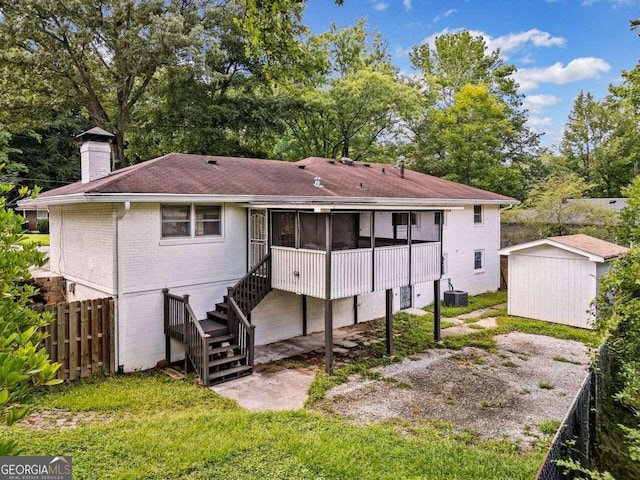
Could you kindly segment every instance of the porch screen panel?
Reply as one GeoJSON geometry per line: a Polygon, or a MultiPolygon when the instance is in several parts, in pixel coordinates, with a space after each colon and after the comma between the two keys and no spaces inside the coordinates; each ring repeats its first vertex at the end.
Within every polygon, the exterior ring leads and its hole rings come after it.
{"type": "Polygon", "coordinates": [[[332,215],[332,250],[346,250],[358,248],[357,238],[358,224],[358,215],[350,213],[341,213],[332,215]]]}
{"type": "Polygon", "coordinates": [[[275,246],[279,246],[295,248],[295,212],[272,212],[272,244],[275,246]]]}
{"type": "Polygon", "coordinates": [[[325,223],[326,219],[324,214],[302,213],[299,214],[300,222],[300,248],[304,249],[319,250],[326,251],[326,244],[325,223]]]}

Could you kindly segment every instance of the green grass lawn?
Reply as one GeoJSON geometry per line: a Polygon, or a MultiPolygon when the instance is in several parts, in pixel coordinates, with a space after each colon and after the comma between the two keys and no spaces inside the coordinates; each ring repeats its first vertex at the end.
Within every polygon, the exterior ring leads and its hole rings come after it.
{"type": "Polygon", "coordinates": [[[54,388],[35,400],[35,409],[66,409],[74,412],[93,411],[105,417],[69,430],[32,430],[16,425],[1,433],[18,440],[24,455],[72,455],[75,479],[113,478],[182,479],[421,479],[533,479],[544,455],[542,450],[520,451],[516,444],[505,441],[483,441],[471,432],[457,432],[449,425],[437,422],[407,423],[397,422],[361,427],[306,411],[290,412],[251,413],[206,389],[156,373],[149,373],[88,380],[54,388]]]}
{"type": "MultiPolygon", "coordinates": [[[[62,409],[74,412],[94,411],[98,416],[86,424],[67,430],[32,430],[18,424],[10,428],[0,427],[0,433],[18,441],[24,455],[72,455],[75,479],[109,478],[184,479],[395,479],[533,479],[545,453],[543,445],[523,452],[517,443],[501,440],[482,440],[472,431],[459,431],[445,423],[427,420],[395,421],[366,426],[352,425],[341,419],[304,410],[291,412],[251,413],[207,389],[153,372],[142,374],[95,378],[52,388],[34,399],[34,409],[62,409]]],[[[597,333],[566,326],[508,316],[500,310],[495,328],[487,328],[469,334],[446,337],[440,345],[433,344],[433,315],[417,316],[401,312],[394,316],[395,356],[386,356],[383,342],[364,347],[354,363],[336,368],[334,377],[319,372],[310,389],[310,405],[324,396],[328,389],[356,373],[371,378],[381,377],[371,368],[414,356],[430,348],[463,348],[468,345],[495,351],[494,336],[515,331],[575,340],[594,346],[600,341],[597,333]]],[[[382,336],[385,328],[383,319],[371,323],[378,336],[382,336]]],[[[503,303],[494,295],[493,304],[503,303]]]]}
{"type": "MultiPolygon", "coordinates": [[[[496,292],[490,292],[468,297],[468,306],[464,307],[446,307],[442,302],[441,307],[441,316],[444,317],[451,318],[483,308],[487,308],[507,302],[507,291],[498,291],[496,292]]],[[[433,305],[429,305],[424,309],[429,312],[433,312],[433,305]]]]}
{"type": "Polygon", "coordinates": [[[49,234],[24,234],[21,243],[25,244],[28,243],[35,243],[40,246],[50,246],[50,238],[49,234]]]}

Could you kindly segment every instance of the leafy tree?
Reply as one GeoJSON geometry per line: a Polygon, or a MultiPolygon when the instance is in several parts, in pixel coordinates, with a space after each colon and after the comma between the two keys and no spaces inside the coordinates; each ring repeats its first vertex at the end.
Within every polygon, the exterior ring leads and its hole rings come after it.
{"type": "Polygon", "coordinates": [[[528,188],[525,173],[534,181],[530,174],[537,171],[538,167],[530,168],[538,152],[538,137],[526,127],[526,112],[521,109],[521,98],[517,92],[517,86],[511,76],[516,68],[501,61],[498,51],[488,52],[484,40],[465,31],[460,33],[443,35],[437,38],[433,47],[426,44],[414,48],[411,55],[413,65],[420,75],[418,84],[423,97],[423,113],[410,123],[414,139],[413,165],[418,169],[431,174],[448,177],[467,184],[522,198],[528,188]]]}
{"type": "Polygon", "coordinates": [[[304,84],[291,85],[288,90],[295,93],[300,102],[300,106],[282,119],[289,128],[276,147],[274,156],[287,159],[297,159],[308,156],[363,158],[371,159],[370,154],[384,141],[392,141],[401,128],[401,119],[412,111],[420,100],[415,89],[399,79],[386,52],[386,46],[379,35],[367,33],[365,21],[360,21],[354,25],[339,31],[334,24],[329,31],[310,40],[311,47],[324,61],[325,69],[304,84]]]}
{"type": "MultiPolygon", "coordinates": [[[[208,5],[197,0],[75,0],[71,2],[36,0],[0,0],[0,68],[7,76],[2,85],[7,88],[0,109],[6,111],[5,122],[15,122],[12,117],[18,114],[30,115],[29,102],[35,98],[36,103],[76,103],[86,109],[93,123],[113,132],[116,166],[125,165],[125,135],[131,111],[147,89],[159,67],[176,64],[181,56],[188,62],[188,49],[196,44],[199,31],[199,12],[208,5]]],[[[23,120],[26,115],[17,115],[23,120]]]]}
{"type": "MultiPolygon", "coordinates": [[[[59,365],[51,363],[44,349],[39,346],[45,335],[41,329],[51,321],[50,315],[36,312],[29,307],[30,299],[36,292],[35,288],[23,281],[30,278],[29,269],[32,265],[41,266],[44,262],[44,255],[38,251],[35,244],[26,244],[18,248],[22,235],[22,217],[6,208],[5,196],[14,187],[7,183],[0,183],[0,421],[10,425],[22,419],[28,412],[28,408],[21,405],[35,387],[60,383],[55,377],[59,365]]],[[[10,455],[18,453],[16,444],[0,438],[0,455],[10,455]]],[[[27,188],[22,188],[21,195],[28,193],[27,188]]]]}
{"type": "Polygon", "coordinates": [[[266,59],[251,57],[247,52],[248,48],[236,19],[242,16],[243,12],[239,2],[230,1],[210,8],[203,15],[201,40],[203,45],[198,54],[189,63],[161,68],[133,114],[128,137],[130,141],[129,155],[145,159],[173,151],[208,154],[253,156],[257,157],[268,156],[275,142],[275,136],[281,133],[284,127],[281,118],[292,101],[272,93],[272,81],[267,78],[265,71],[266,59]]]}
{"type": "Polygon", "coordinates": [[[14,152],[9,154],[9,160],[20,163],[25,167],[16,178],[18,184],[32,187],[37,184],[44,190],[58,187],[67,183],[78,181],[80,177],[80,157],[78,145],[75,141],[75,135],[91,128],[91,122],[76,109],[58,111],[53,115],[46,128],[15,133],[9,144],[14,148],[14,152]]]}
{"type": "Polygon", "coordinates": [[[621,188],[628,184],[633,175],[633,158],[636,152],[637,126],[621,108],[623,103],[611,97],[601,102],[595,101],[590,93],[581,92],[576,98],[565,129],[561,149],[561,156],[557,166],[562,173],[571,172],[577,173],[588,182],[593,184],[591,194],[597,196],[619,196],[621,188]]]}
{"type": "Polygon", "coordinates": [[[522,205],[504,213],[506,220],[536,226],[539,230],[539,237],[563,235],[577,233],[587,233],[600,238],[609,238],[609,228],[615,224],[615,214],[610,210],[598,205],[591,204],[581,201],[591,187],[580,177],[574,174],[569,174],[561,177],[550,177],[532,188],[527,199],[522,205]]]}
{"type": "Polygon", "coordinates": [[[623,193],[627,198],[627,206],[620,212],[618,221],[615,230],[616,238],[619,243],[626,245],[640,246],[640,177],[636,177],[628,187],[623,189],[623,193]]]}
{"type": "MultiPolygon", "coordinates": [[[[596,302],[598,326],[606,336],[606,343],[610,365],[601,381],[603,391],[600,405],[598,409],[599,439],[597,451],[598,468],[608,470],[617,478],[637,478],[640,474],[640,360],[640,318],[637,313],[640,309],[640,287],[638,281],[640,274],[640,248],[634,247],[618,260],[600,283],[596,302]]],[[[634,195],[636,201],[640,200],[635,190],[634,195]]]]}

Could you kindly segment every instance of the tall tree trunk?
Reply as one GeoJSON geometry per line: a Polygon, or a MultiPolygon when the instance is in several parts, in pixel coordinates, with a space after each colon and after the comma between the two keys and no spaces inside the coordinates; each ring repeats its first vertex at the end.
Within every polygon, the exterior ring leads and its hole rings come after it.
{"type": "Polygon", "coordinates": [[[115,138],[112,145],[113,163],[113,170],[117,170],[125,167],[127,164],[125,156],[125,145],[124,132],[118,129],[115,133],[115,138]]]}

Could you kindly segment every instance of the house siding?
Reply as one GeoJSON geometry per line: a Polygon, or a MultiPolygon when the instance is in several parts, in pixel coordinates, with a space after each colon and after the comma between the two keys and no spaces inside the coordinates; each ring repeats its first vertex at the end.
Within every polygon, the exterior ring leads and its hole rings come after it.
{"type": "MultiPolygon", "coordinates": [[[[246,272],[246,209],[232,204],[223,204],[223,236],[208,239],[192,238],[165,240],[161,239],[161,223],[160,204],[132,204],[130,210],[121,221],[121,294],[120,353],[120,361],[126,372],[154,367],[158,361],[165,358],[165,339],[163,329],[163,287],[178,295],[190,294],[190,306],[198,318],[205,318],[207,310],[213,310],[216,302],[220,302],[230,286],[237,282],[246,272]]],[[[174,361],[179,350],[171,353],[174,361]]]]}
{"type": "MultiPolygon", "coordinates": [[[[165,357],[165,339],[163,329],[163,288],[169,288],[173,294],[190,294],[190,303],[198,318],[205,318],[206,314],[246,272],[247,258],[247,209],[234,204],[223,204],[223,236],[213,239],[161,239],[160,203],[132,203],[127,212],[122,205],[100,204],[51,207],[52,244],[50,253],[52,269],[76,284],[75,299],[100,297],[115,294],[119,282],[121,289],[118,308],[118,362],[126,372],[150,368],[165,357]],[[116,260],[116,247],[121,257],[116,260]],[[118,268],[119,259],[119,278],[114,274],[118,268]]],[[[484,206],[484,223],[476,227],[473,222],[473,205],[468,205],[464,209],[448,212],[443,232],[443,251],[448,257],[448,277],[452,278],[455,287],[474,294],[497,289],[499,278],[499,210],[497,206],[484,206]],[[473,272],[473,252],[479,249],[486,251],[483,273],[473,272]]],[[[252,311],[252,320],[256,327],[256,345],[266,344],[302,334],[302,301],[300,295],[275,289],[252,311]]],[[[385,316],[385,291],[378,291],[357,296],[358,321],[362,322],[385,316]]],[[[324,300],[307,297],[308,333],[322,331],[324,327],[324,300]]],[[[353,297],[333,301],[334,328],[354,324],[353,297]]],[[[422,307],[433,301],[433,282],[413,286],[413,306],[422,307]]],[[[432,217],[425,215],[419,227],[423,235],[433,235],[432,217]]],[[[172,360],[178,360],[184,354],[178,344],[172,341],[172,360]]],[[[399,309],[399,289],[394,289],[393,310],[399,309]]],[[[441,288],[446,291],[446,281],[441,288]]]]}
{"type": "Polygon", "coordinates": [[[595,298],[597,287],[597,264],[583,257],[572,258],[574,254],[557,249],[558,255],[553,257],[547,249],[542,256],[542,248],[536,251],[523,251],[527,254],[513,253],[509,254],[509,284],[508,313],[511,315],[537,319],[584,328],[592,328],[593,316],[588,312],[591,301],[595,298]]]}
{"type": "Polygon", "coordinates": [[[63,275],[67,280],[67,295],[69,301],[98,298],[115,294],[115,246],[116,238],[114,204],[77,204],[51,207],[49,211],[51,240],[49,258],[51,271],[63,275]]]}

